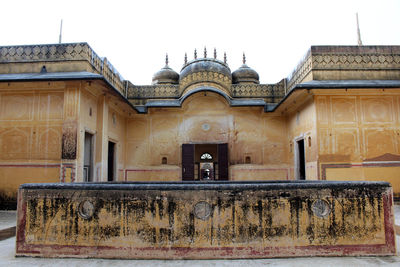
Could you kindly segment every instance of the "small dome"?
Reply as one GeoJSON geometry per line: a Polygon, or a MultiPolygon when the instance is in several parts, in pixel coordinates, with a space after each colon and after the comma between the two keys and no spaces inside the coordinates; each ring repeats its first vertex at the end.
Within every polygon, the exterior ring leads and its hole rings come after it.
{"type": "Polygon", "coordinates": [[[228,77],[232,76],[229,67],[224,63],[216,59],[206,58],[200,58],[202,59],[197,59],[192,61],[188,63],[182,68],[181,75],[181,79],[182,79],[190,74],[200,72],[208,72],[206,71],[218,73],[228,77]]]}
{"type": "Polygon", "coordinates": [[[197,59],[197,53],[195,50],[195,59],[189,62],[185,62],[180,73],[180,84],[185,88],[192,84],[204,82],[212,82],[217,83],[225,87],[229,87],[232,82],[232,77],[230,69],[226,63],[216,59],[216,53],[214,50],[214,58],[208,58],[205,51],[204,58],[197,59]]]}
{"type": "Polygon", "coordinates": [[[159,71],[153,75],[152,82],[153,85],[160,84],[178,84],[179,82],[179,74],[172,69],[168,66],[168,54],[166,57],[166,65],[159,71]]]}
{"type": "Polygon", "coordinates": [[[233,84],[242,83],[252,83],[259,84],[259,76],[257,72],[251,68],[246,65],[246,59],[244,54],[243,57],[243,65],[238,69],[232,73],[232,82],[233,84]]]}

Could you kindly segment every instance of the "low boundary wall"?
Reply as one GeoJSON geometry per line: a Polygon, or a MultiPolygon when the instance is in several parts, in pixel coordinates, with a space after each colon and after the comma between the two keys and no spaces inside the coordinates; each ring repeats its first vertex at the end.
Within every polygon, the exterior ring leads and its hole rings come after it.
{"type": "Polygon", "coordinates": [[[396,255],[395,242],[392,191],[389,183],[383,182],[292,181],[269,181],[265,182],[217,182],[107,183],[33,184],[24,184],[19,187],[16,248],[16,256],[153,259],[198,259],[318,256],[367,255],[396,255]]]}

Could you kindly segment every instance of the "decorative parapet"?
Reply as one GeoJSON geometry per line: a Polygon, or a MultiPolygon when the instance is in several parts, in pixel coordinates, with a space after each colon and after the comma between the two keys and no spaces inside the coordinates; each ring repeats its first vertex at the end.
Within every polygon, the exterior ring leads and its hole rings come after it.
{"type": "Polygon", "coordinates": [[[211,82],[216,83],[222,86],[227,89],[230,88],[230,87],[232,83],[232,79],[223,74],[217,72],[209,71],[203,71],[201,72],[197,72],[191,73],[186,76],[182,79],[181,79],[179,83],[180,83],[181,92],[182,92],[189,86],[196,83],[205,82],[211,82]]]}
{"type": "Polygon", "coordinates": [[[36,62],[46,62],[69,61],[88,61],[94,69],[96,73],[103,75],[105,79],[124,95],[125,95],[124,79],[122,77],[114,67],[108,62],[106,58],[100,58],[87,43],[71,43],[67,44],[56,44],[13,46],[6,46],[0,47],[0,63],[13,63],[36,62]]]}
{"type": "Polygon", "coordinates": [[[389,53],[391,54],[382,54],[382,52],[368,53],[361,53],[339,52],[333,53],[313,52],[312,57],[312,61],[313,69],[350,69],[354,70],[379,69],[394,69],[392,68],[400,69],[400,51],[398,51],[397,54],[389,53]]]}
{"type": "Polygon", "coordinates": [[[179,85],[151,85],[137,86],[130,84],[129,88],[128,86],[127,97],[129,99],[135,98],[138,99],[152,99],[175,98],[179,98],[179,85]]]}
{"type": "MultiPolygon", "coordinates": [[[[380,71],[391,71],[396,73],[400,73],[400,46],[312,46],[304,58],[298,66],[288,78],[288,89],[290,90],[298,84],[303,82],[306,77],[310,72],[319,71],[332,72],[339,71],[344,73],[347,71],[355,71],[359,70],[364,71],[373,71],[377,73],[380,71]]],[[[398,74],[385,74],[381,73],[371,77],[381,79],[398,79],[398,74]]],[[[350,79],[365,79],[365,77],[359,77],[363,72],[360,74],[349,75],[350,79]]],[[[312,79],[317,80],[322,80],[326,79],[325,76],[315,76],[314,73],[312,79]]],[[[341,75],[341,79],[345,79],[346,75],[341,75]]]]}
{"type": "Polygon", "coordinates": [[[288,76],[287,81],[288,81],[287,85],[288,91],[292,89],[295,85],[301,83],[305,77],[309,74],[312,68],[312,62],[311,51],[309,50],[306,54],[303,59],[297,66],[293,72],[288,76]]]}
{"type": "Polygon", "coordinates": [[[236,84],[232,85],[232,96],[238,98],[250,98],[255,97],[266,98],[283,97],[285,94],[285,84],[283,79],[282,81],[276,84],[236,84]]]}

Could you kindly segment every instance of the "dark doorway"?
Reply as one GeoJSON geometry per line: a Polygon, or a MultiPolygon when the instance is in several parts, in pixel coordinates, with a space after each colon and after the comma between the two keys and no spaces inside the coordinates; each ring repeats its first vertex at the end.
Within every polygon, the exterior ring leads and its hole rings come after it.
{"type": "Polygon", "coordinates": [[[194,144],[182,144],[182,180],[194,180],[194,144]]]}
{"type": "Polygon", "coordinates": [[[108,143],[108,181],[114,181],[115,173],[115,143],[114,143],[110,141],[108,143]]]}
{"type": "Polygon", "coordinates": [[[302,139],[297,141],[298,153],[298,179],[300,180],[304,180],[306,179],[305,170],[305,154],[304,143],[304,139],[302,139]]]}
{"type": "Polygon", "coordinates": [[[228,180],[228,144],[182,144],[182,180],[228,180]]]}
{"type": "Polygon", "coordinates": [[[87,132],[85,132],[84,147],[84,161],[83,174],[83,178],[84,182],[92,182],[93,180],[93,135],[87,132]]]}

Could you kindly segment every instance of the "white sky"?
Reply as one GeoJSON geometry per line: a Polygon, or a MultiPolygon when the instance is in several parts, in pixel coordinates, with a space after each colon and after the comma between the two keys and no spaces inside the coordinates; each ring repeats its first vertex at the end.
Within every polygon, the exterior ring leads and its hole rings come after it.
{"type": "Polygon", "coordinates": [[[217,50],[219,59],[223,59],[223,52],[226,51],[229,65],[233,72],[241,65],[242,52],[246,53],[248,65],[258,72],[262,83],[275,83],[288,76],[308,50],[311,45],[356,45],[357,41],[355,13],[358,11],[363,45],[400,45],[400,0],[355,1],[347,0],[326,1],[318,0],[311,1],[223,0],[212,0],[192,1],[188,0],[90,1],[81,0],[49,1],[14,1],[0,2],[0,46],[11,45],[58,43],[60,20],[63,19],[63,42],[87,42],[100,57],[107,57],[124,78],[135,84],[150,84],[152,75],[164,66],[165,53],[169,54],[170,66],[179,73],[181,69],[186,51],[189,60],[193,59],[193,50],[197,48],[199,57],[203,57],[203,48],[207,47],[208,55],[212,57],[214,46],[217,50]]]}

